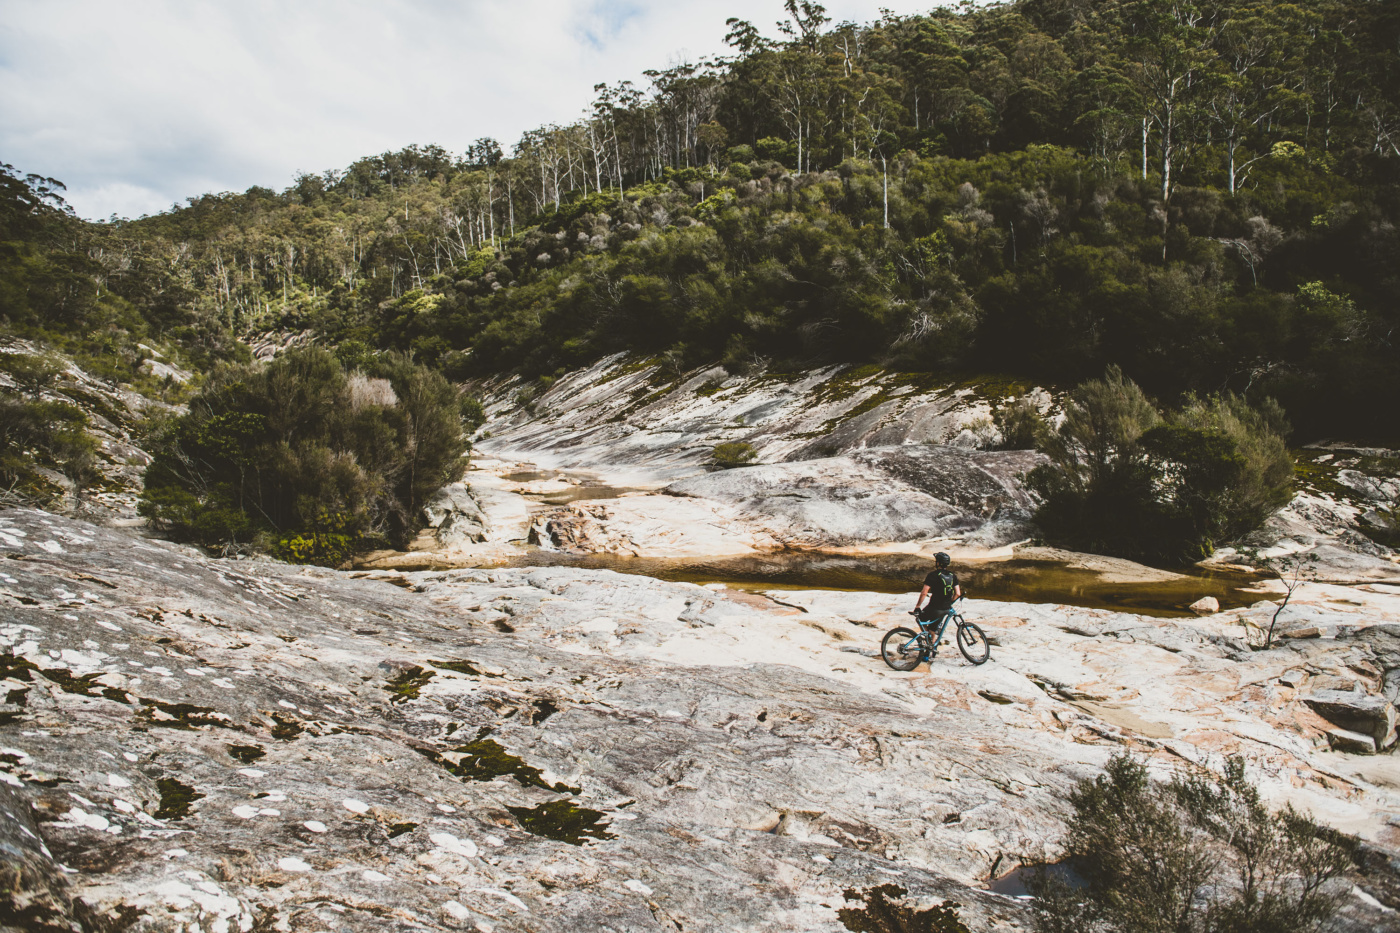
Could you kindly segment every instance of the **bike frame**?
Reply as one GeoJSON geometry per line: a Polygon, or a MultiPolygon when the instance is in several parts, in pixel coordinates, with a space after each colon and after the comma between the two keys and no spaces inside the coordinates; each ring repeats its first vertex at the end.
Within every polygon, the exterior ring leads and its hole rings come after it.
{"type": "Polygon", "coordinates": [[[961,616],[956,610],[951,608],[944,611],[940,619],[926,623],[916,616],[915,620],[921,631],[912,639],[908,641],[900,648],[901,652],[906,651],[924,636],[930,634],[936,624],[936,628],[927,651],[936,651],[950,620],[957,620],[961,625],[961,616]]]}

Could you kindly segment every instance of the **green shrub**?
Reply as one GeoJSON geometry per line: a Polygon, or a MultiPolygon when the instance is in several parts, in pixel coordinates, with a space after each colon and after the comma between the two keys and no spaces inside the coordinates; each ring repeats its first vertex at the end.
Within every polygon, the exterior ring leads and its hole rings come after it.
{"type": "Polygon", "coordinates": [[[1042,434],[1040,445],[1052,461],[1031,472],[1030,484],[1045,500],[1035,516],[1048,540],[1063,547],[1133,558],[1175,562],[1208,556],[1217,545],[1251,531],[1292,497],[1292,464],[1282,434],[1288,429],[1277,406],[1267,400],[1258,409],[1231,395],[1205,401],[1190,397],[1184,407],[1163,417],[1137,385],[1110,366],[1104,379],[1087,382],[1075,389],[1066,404],[1065,419],[1056,432],[1042,434]]]}
{"type": "Polygon", "coordinates": [[[39,468],[54,470],[72,482],[78,495],[100,477],[96,463],[96,441],[87,433],[88,417],[83,411],[68,403],[18,399],[11,396],[0,396],[0,489],[25,499],[45,504],[57,499],[62,491],[39,472],[39,468]]]}
{"type": "Polygon", "coordinates": [[[996,410],[993,415],[993,421],[1001,436],[1000,448],[1008,450],[1026,450],[1035,449],[1042,446],[1047,438],[1049,429],[1034,403],[1026,398],[1021,398],[996,410]]]}
{"type": "Polygon", "coordinates": [[[11,378],[22,393],[35,396],[52,385],[63,370],[62,366],[55,360],[50,357],[21,352],[0,352],[0,372],[4,372],[11,378]]]}
{"type": "Polygon", "coordinates": [[[711,456],[711,463],[721,468],[726,469],[748,465],[756,459],[758,453],[753,446],[746,442],[726,442],[716,445],[713,449],[711,456]]]}
{"type": "Polygon", "coordinates": [[[1065,845],[1081,887],[1073,887],[1041,866],[1027,885],[1037,899],[1037,929],[1044,933],[1067,933],[1092,930],[1107,933],[1177,933],[1181,931],[1232,933],[1305,933],[1317,930],[1335,913],[1346,887],[1339,879],[1353,865],[1349,840],[1317,825],[1290,807],[1271,813],[1245,775],[1243,758],[1228,758],[1224,774],[1153,784],[1142,763],[1125,754],[1111,758],[1102,777],[1082,780],[1068,798],[1073,810],[1065,845]]]}
{"type": "Polygon", "coordinates": [[[156,529],[176,539],[225,548],[265,539],[274,554],[288,560],[333,564],[342,563],[366,536],[378,536],[402,547],[421,524],[421,506],[435,490],[461,476],[467,447],[463,419],[474,411],[441,375],[395,353],[360,359],[366,368],[350,373],[329,353],[314,348],[290,351],[265,366],[233,366],[215,373],[190,405],[189,413],[155,429],[154,452],[139,510],[156,529]]]}
{"type": "Polygon", "coordinates": [[[462,395],[460,402],[461,417],[466,430],[470,433],[475,431],[487,421],[487,414],[480,400],[471,395],[462,395]]]}

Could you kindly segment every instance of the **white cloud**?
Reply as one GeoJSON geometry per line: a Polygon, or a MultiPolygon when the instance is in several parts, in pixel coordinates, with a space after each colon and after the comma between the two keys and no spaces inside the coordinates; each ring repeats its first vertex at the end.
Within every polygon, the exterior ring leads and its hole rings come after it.
{"type": "MultiPolygon", "coordinates": [[[[751,19],[770,36],[782,12],[781,0],[571,0],[299,0],[293,4],[271,0],[10,0],[0,27],[0,159],[67,183],[70,201],[83,217],[153,213],[195,194],[260,185],[280,189],[291,183],[294,172],[343,167],[358,157],[415,143],[436,143],[458,153],[480,136],[495,136],[508,148],[525,129],[574,119],[589,105],[595,83],[641,78],[643,69],[724,52],[725,18],[735,15],[751,19]]],[[[885,6],[906,14],[932,5],[894,0],[830,0],[834,20],[869,21],[885,6]]]]}

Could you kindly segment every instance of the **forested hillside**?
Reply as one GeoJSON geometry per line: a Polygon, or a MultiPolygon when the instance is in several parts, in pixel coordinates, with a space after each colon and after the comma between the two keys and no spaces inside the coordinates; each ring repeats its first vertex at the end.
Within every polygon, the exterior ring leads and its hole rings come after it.
{"type": "Polygon", "coordinates": [[[1279,398],[1301,437],[1393,438],[1400,429],[1400,357],[1393,344],[1400,305],[1400,6],[1380,0],[1169,2],[1165,0],[1041,0],[959,7],[860,25],[829,22],[821,5],[792,0],[776,41],[759,25],[730,20],[731,56],[648,73],[649,86],[598,86],[596,105],[575,124],[535,129],[508,147],[485,138],[463,155],[415,145],[271,190],[203,195],[154,218],[85,225],[35,194],[48,182],[8,175],[4,315],[11,332],[56,335],[137,363],[136,337],[177,349],[197,368],[244,352],[236,341],[261,330],[308,330],[346,347],[403,349],[454,378],[515,369],[545,378],[618,349],[664,355],[679,367],[716,359],[735,369],[865,361],[911,370],[1007,371],[1067,386],[1114,364],[1165,402],[1191,391],[1279,398]]]}

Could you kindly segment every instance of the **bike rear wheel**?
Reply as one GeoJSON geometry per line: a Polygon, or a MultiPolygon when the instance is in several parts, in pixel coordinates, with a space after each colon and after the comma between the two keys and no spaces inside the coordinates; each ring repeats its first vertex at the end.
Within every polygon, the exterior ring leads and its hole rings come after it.
{"type": "Polygon", "coordinates": [[[925,658],[923,648],[917,641],[918,633],[906,628],[900,627],[891,630],[884,637],[881,647],[881,655],[887,665],[896,671],[911,671],[925,658]]]}
{"type": "Polygon", "coordinates": [[[990,657],[990,644],[982,629],[973,623],[967,622],[962,622],[958,625],[956,639],[959,650],[971,664],[978,665],[985,663],[990,657]]]}

